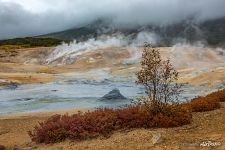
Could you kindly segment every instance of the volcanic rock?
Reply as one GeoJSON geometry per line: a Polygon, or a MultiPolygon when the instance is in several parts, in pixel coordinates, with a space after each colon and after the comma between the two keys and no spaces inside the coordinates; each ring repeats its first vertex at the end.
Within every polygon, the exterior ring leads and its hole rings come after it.
{"type": "Polygon", "coordinates": [[[116,88],[114,89],[107,94],[105,95],[101,98],[99,99],[103,101],[108,100],[121,100],[128,99],[122,95],[119,90],[119,89],[116,88]]]}

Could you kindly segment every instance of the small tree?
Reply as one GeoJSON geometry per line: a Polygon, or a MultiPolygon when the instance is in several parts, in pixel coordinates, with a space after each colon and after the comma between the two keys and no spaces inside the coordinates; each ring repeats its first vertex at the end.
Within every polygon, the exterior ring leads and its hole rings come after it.
{"type": "Polygon", "coordinates": [[[138,100],[139,103],[144,104],[148,111],[161,112],[164,106],[168,104],[176,102],[175,100],[177,100],[181,90],[180,91],[181,86],[174,82],[178,79],[178,73],[173,67],[171,64],[169,59],[164,61],[161,57],[160,54],[159,50],[155,48],[152,48],[151,45],[146,43],[144,46],[144,49],[142,55],[141,65],[141,69],[137,74],[137,83],[140,84],[144,85],[145,89],[145,91],[148,97],[143,97],[139,99],[138,100]]]}

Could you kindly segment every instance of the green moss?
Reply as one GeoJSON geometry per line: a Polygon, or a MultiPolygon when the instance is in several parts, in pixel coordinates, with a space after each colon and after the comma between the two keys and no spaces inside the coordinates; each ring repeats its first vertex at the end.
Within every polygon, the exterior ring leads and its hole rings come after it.
{"type": "Polygon", "coordinates": [[[28,37],[24,38],[19,38],[3,40],[0,40],[0,48],[6,49],[17,48],[23,48],[40,47],[47,47],[56,46],[60,44],[61,44],[62,40],[51,38],[39,38],[28,37]]]}

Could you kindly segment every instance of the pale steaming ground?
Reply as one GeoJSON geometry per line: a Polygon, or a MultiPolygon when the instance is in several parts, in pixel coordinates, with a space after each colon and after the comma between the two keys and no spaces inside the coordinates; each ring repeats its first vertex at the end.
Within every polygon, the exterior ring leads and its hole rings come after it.
{"type": "MultiPolygon", "coordinates": [[[[120,80],[136,81],[135,74],[140,68],[140,60],[142,51],[143,39],[148,39],[147,42],[155,44],[159,42],[160,38],[153,33],[147,32],[140,32],[135,38],[127,37],[120,34],[112,36],[101,36],[96,39],[90,39],[86,41],[80,42],[75,41],[69,44],[63,44],[53,48],[34,48],[9,51],[1,50],[0,54],[5,57],[0,57],[0,62],[1,70],[0,75],[2,84],[3,81],[7,83],[11,82],[20,83],[18,84],[31,83],[48,82],[66,77],[73,78],[83,78],[91,80],[94,79],[98,79],[102,80],[107,79],[122,81],[120,80]]],[[[175,44],[173,47],[159,47],[163,59],[170,58],[172,63],[180,73],[180,78],[179,82],[189,83],[193,85],[222,85],[225,81],[224,71],[225,61],[225,50],[218,48],[208,48],[200,42],[196,42],[193,46],[184,42],[175,44]]]]}
{"type": "MultiPolygon", "coordinates": [[[[62,65],[71,64],[75,63],[78,58],[84,56],[89,53],[90,54],[96,50],[101,49],[110,49],[114,47],[119,49],[123,46],[129,53],[129,57],[122,63],[127,64],[136,64],[140,61],[141,55],[141,47],[144,43],[143,40],[154,45],[160,40],[154,33],[146,32],[140,32],[135,39],[131,39],[120,34],[113,36],[102,36],[96,39],[90,39],[86,41],[82,42],[77,42],[75,41],[69,44],[63,44],[56,47],[46,60],[47,64],[52,64],[50,63],[56,62],[53,64],[62,65]]],[[[224,67],[225,61],[225,51],[220,48],[208,48],[199,41],[194,45],[183,43],[176,43],[173,47],[165,49],[166,48],[161,48],[163,55],[162,57],[171,59],[174,66],[178,69],[191,69],[201,71],[206,71],[213,68],[224,67]]],[[[90,62],[94,62],[96,60],[90,57],[90,62]]]]}
{"type": "Polygon", "coordinates": [[[101,37],[97,40],[93,39],[90,39],[84,42],[76,42],[76,40],[69,44],[64,43],[61,45],[57,46],[53,52],[46,61],[49,64],[54,61],[60,58],[63,58],[61,63],[64,64],[69,63],[73,63],[76,58],[83,54],[92,50],[95,50],[99,48],[116,47],[120,47],[124,46],[128,44],[128,41],[124,40],[125,37],[120,36],[116,37],[103,36],[105,37],[101,37]],[[72,62],[69,61],[71,60],[72,62]]]}
{"type": "Polygon", "coordinates": [[[146,42],[150,43],[154,45],[155,44],[159,41],[159,37],[155,34],[150,32],[139,32],[135,39],[132,39],[129,37],[119,34],[112,36],[104,36],[106,35],[101,36],[96,39],[92,38],[86,41],[82,42],[77,42],[75,39],[72,43],[68,44],[64,43],[61,45],[57,46],[53,52],[51,54],[46,61],[48,65],[49,64],[61,58],[61,64],[73,63],[76,58],[83,54],[92,50],[113,47],[128,47],[132,56],[131,60],[132,59],[137,57],[137,54],[139,58],[139,52],[137,52],[137,47],[141,46],[146,42]]]}
{"type": "Polygon", "coordinates": [[[225,67],[225,51],[222,49],[217,48],[219,49],[206,48],[202,45],[198,45],[196,46],[185,44],[187,45],[175,44],[171,49],[171,59],[173,63],[174,66],[179,69],[188,68],[196,69],[196,71],[207,71],[207,70],[219,67],[225,67]]]}
{"type": "MultiPolygon", "coordinates": [[[[68,45],[64,44],[57,47],[55,49],[49,56],[47,60],[48,64],[61,65],[65,66],[74,64],[76,67],[76,64],[81,67],[79,71],[75,73],[77,77],[81,76],[81,77],[85,76],[91,78],[96,78],[87,71],[98,69],[102,70],[108,74],[105,78],[114,78],[121,77],[126,78],[126,77],[134,81],[135,79],[135,72],[137,72],[139,68],[139,63],[141,56],[141,49],[140,45],[143,45],[143,38],[148,40],[148,42],[153,43],[157,43],[159,39],[157,37],[154,33],[142,32],[134,39],[126,38],[122,35],[104,38],[100,38],[96,40],[91,39],[85,42],[78,43],[74,42],[68,45]],[[110,54],[112,58],[107,58],[110,54]]],[[[163,47],[159,48],[164,59],[170,58],[172,63],[175,67],[180,73],[180,82],[189,82],[190,84],[197,85],[205,84],[208,85],[219,84],[224,83],[225,79],[223,75],[225,63],[225,51],[220,48],[208,48],[199,41],[192,45],[184,43],[178,43],[171,47],[163,47]],[[201,77],[204,75],[204,78],[201,77]]],[[[103,80],[104,77],[101,76],[103,80]]]]}

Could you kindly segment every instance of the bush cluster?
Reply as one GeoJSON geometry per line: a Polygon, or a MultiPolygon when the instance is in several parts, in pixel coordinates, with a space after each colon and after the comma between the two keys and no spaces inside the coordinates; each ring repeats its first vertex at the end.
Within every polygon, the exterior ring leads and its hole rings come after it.
{"type": "Polygon", "coordinates": [[[37,38],[31,37],[28,37],[24,38],[19,38],[3,40],[0,40],[0,46],[3,48],[15,48],[13,47],[24,48],[37,47],[41,46],[45,47],[56,46],[62,43],[62,40],[51,38],[37,38]]]}
{"type": "Polygon", "coordinates": [[[206,96],[202,97],[198,97],[193,99],[190,104],[192,108],[192,111],[196,112],[209,111],[219,108],[220,106],[219,102],[225,102],[225,89],[221,90],[220,90],[212,93],[206,96]]]}
{"type": "Polygon", "coordinates": [[[193,99],[190,104],[192,108],[193,113],[194,112],[198,112],[209,111],[216,109],[220,107],[219,100],[215,97],[210,96],[207,96],[203,97],[198,97],[193,99]]]}
{"type": "Polygon", "coordinates": [[[225,89],[223,89],[218,91],[217,91],[210,94],[207,96],[212,96],[217,98],[220,102],[225,102],[225,89]]]}
{"type": "Polygon", "coordinates": [[[67,115],[56,115],[51,117],[47,120],[43,122],[39,123],[39,125],[35,126],[34,130],[28,132],[32,140],[37,143],[52,143],[61,141],[66,139],[75,140],[81,140],[94,138],[100,136],[108,137],[113,131],[123,129],[140,128],[163,127],[173,127],[183,125],[190,123],[192,116],[190,110],[185,107],[181,107],[180,105],[169,105],[164,107],[167,111],[156,114],[148,114],[150,113],[141,109],[140,110],[140,106],[130,106],[118,109],[102,108],[97,109],[91,112],[86,112],[84,113],[80,112],[71,116],[67,115]]]}

